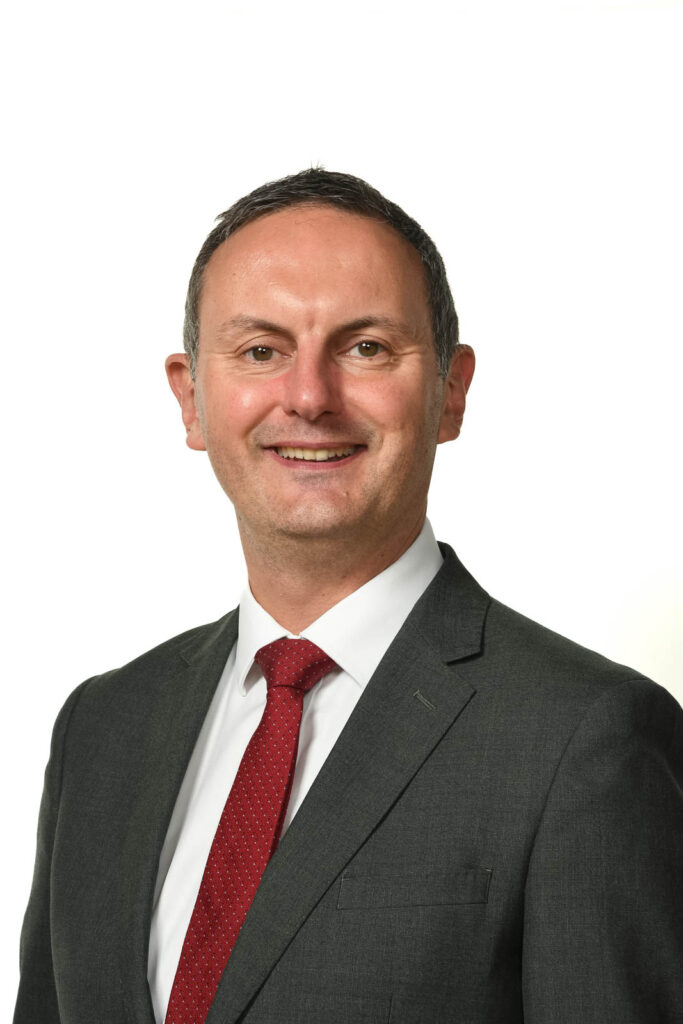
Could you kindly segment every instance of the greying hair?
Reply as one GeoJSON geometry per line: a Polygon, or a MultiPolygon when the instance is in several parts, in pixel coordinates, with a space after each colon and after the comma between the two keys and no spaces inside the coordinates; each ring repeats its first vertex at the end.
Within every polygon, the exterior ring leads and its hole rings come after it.
{"type": "Polygon", "coordinates": [[[191,372],[195,378],[199,341],[199,310],[204,272],[214,251],[238,229],[264,215],[297,205],[328,205],[385,222],[393,228],[410,243],[419,255],[425,274],[432,321],[432,329],[440,375],[447,376],[453,353],[458,343],[458,320],[443,261],[434,243],[420,225],[400,208],[363,180],[351,175],[312,168],[263,185],[239,200],[217,218],[217,223],[206,239],[197,257],[191,274],[186,301],[183,335],[184,348],[190,360],[191,372]]]}

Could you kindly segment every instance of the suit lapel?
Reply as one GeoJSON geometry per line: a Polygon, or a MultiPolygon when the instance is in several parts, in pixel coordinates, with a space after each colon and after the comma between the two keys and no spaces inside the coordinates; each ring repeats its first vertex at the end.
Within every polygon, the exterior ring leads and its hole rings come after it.
{"type": "Polygon", "coordinates": [[[489,599],[448,548],[444,546],[445,564],[414,609],[377,670],[302,805],[266,871],[223,976],[206,1024],[233,1024],[241,1016],[311,911],[400,795],[475,692],[462,661],[480,653],[484,621],[489,599]]]}
{"type": "Polygon", "coordinates": [[[120,942],[122,983],[129,1016],[136,1024],[153,1024],[154,1019],[147,979],[147,960],[153,898],[160,854],[177,795],[208,708],[237,634],[237,612],[233,612],[173,651],[167,663],[167,671],[143,682],[149,726],[136,799],[130,811],[124,856],[119,877],[121,936],[120,942]]]}

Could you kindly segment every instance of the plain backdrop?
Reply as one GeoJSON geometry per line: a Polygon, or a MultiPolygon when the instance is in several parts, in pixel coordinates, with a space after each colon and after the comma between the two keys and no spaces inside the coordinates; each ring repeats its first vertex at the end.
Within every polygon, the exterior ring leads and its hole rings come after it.
{"type": "Polygon", "coordinates": [[[186,450],[180,417],[163,372],[164,356],[179,349],[184,293],[193,259],[216,214],[259,183],[315,164],[364,176],[424,224],[445,257],[465,340],[479,357],[462,439],[438,452],[429,513],[438,537],[451,542],[479,581],[499,599],[571,638],[645,672],[682,697],[681,423],[683,234],[681,101],[683,92],[683,5],[678,2],[438,2],[254,3],[202,0],[181,4],[125,0],[116,4],[28,2],[6,14],[0,62],[5,100],[2,174],[4,601],[2,753],[3,811],[0,1015],[14,1004],[19,927],[30,885],[39,797],[53,719],[67,695],[82,679],[118,665],[176,633],[218,617],[236,603],[244,578],[232,508],[213,478],[205,455],[186,450]]]}

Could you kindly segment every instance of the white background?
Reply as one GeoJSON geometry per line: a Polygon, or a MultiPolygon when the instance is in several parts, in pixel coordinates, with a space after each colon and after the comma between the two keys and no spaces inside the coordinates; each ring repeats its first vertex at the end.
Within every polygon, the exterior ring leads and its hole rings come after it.
{"type": "Polygon", "coordinates": [[[37,809],[52,722],[66,695],[80,680],[121,663],[179,631],[220,616],[239,595],[244,580],[232,510],[213,478],[205,456],[190,452],[163,370],[163,356],[179,348],[184,290],[194,257],[216,214],[259,183],[316,163],[365,177],[422,222],[443,252],[461,318],[462,336],[479,356],[463,437],[439,452],[429,511],[438,537],[450,541],[482,584],[500,599],[577,641],[645,671],[682,697],[681,421],[683,233],[681,125],[683,4],[650,0],[449,3],[352,3],[118,2],[19,3],[5,23],[0,63],[5,110],[2,204],[4,490],[4,704],[2,720],[3,841],[0,1015],[9,1018],[14,999],[18,934],[32,870],[37,809]]]}

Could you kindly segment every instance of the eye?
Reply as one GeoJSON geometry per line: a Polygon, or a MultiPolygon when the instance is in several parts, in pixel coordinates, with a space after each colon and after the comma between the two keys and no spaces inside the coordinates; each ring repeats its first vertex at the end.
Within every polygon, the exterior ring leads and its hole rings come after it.
{"type": "Polygon", "coordinates": [[[379,342],[370,340],[364,340],[354,345],[352,351],[356,351],[361,357],[370,358],[377,356],[385,349],[379,342]]]}
{"type": "Polygon", "coordinates": [[[247,350],[248,356],[254,361],[264,362],[272,359],[274,350],[271,347],[259,345],[247,350]]]}

